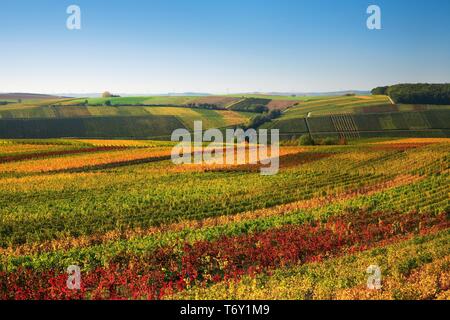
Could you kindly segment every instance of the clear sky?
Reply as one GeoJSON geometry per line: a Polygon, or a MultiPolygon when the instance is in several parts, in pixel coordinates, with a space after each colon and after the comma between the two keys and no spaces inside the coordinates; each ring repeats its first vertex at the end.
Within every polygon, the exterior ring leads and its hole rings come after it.
{"type": "Polygon", "coordinates": [[[352,89],[370,89],[375,86],[403,82],[450,82],[450,0],[188,0],[117,0],[113,1],[77,0],[0,0],[0,92],[81,93],[101,92],[107,90],[118,93],[208,92],[213,93],[287,91],[307,92],[352,89]],[[72,4],[80,5],[82,30],[71,31],[66,28],[67,7],[72,4]],[[380,5],[382,14],[382,30],[368,30],[366,9],[371,4],[380,5]]]}

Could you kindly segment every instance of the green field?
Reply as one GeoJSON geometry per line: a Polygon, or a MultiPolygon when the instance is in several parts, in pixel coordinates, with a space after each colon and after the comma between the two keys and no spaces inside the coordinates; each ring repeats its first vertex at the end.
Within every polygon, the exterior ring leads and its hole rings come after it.
{"type": "Polygon", "coordinates": [[[385,136],[390,137],[403,136],[408,137],[413,136],[450,137],[450,111],[446,110],[428,110],[425,111],[397,112],[393,113],[349,114],[337,116],[327,115],[306,118],[300,117],[282,117],[274,121],[265,124],[264,127],[270,129],[279,129],[282,137],[288,138],[297,137],[308,132],[308,127],[311,134],[321,136],[344,136],[348,138],[353,137],[381,137],[385,136]]]}
{"type": "Polygon", "coordinates": [[[150,141],[48,140],[0,140],[0,299],[251,299],[445,299],[449,298],[450,233],[448,192],[449,188],[449,139],[414,138],[379,141],[363,139],[354,144],[335,146],[281,147],[280,168],[278,174],[269,177],[260,175],[256,167],[227,164],[223,166],[183,165],[170,162],[171,146],[150,141]],[[67,290],[67,268],[70,264],[80,266],[83,285],[82,290],[67,290]],[[375,264],[383,270],[381,290],[368,290],[366,268],[375,264]]]}
{"type": "Polygon", "coordinates": [[[232,96],[205,96],[201,97],[183,96],[162,96],[95,98],[87,99],[89,104],[83,105],[86,99],[50,99],[32,100],[0,106],[0,138],[28,138],[81,137],[155,138],[166,137],[173,130],[180,127],[192,130],[194,121],[202,120],[204,129],[221,128],[247,124],[256,114],[254,108],[278,109],[282,111],[281,117],[265,123],[260,127],[280,129],[281,138],[292,138],[310,132],[314,135],[323,135],[356,137],[397,136],[449,136],[450,106],[422,105],[393,105],[387,96],[357,96],[353,95],[304,97],[282,96],[249,95],[241,96],[232,96]],[[195,107],[202,104],[216,106],[223,109],[217,110],[195,107]],[[102,124],[102,129],[95,128],[98,122],[102,124]],[[102,105],[108,100],[111,102],[111,106],[102,105]],[[67,127],[58,130],[59,124],[67,127]],[[137,119],[146,119],[141,121],[132,123],[137,119]],[[116,129],[120,126],[124,127],[120,130],[116,129]]]}
{"type": "Polygon", "coordinates": [[[227,95],[227,96],[244,99],[245,98],[269,99],[272,100],[290,100],[299,102],[300,101],[308,101],[320,99],[323,99],[324,96],[296,96],[288,95],[290,96],[276,95],[252,94],[233,94],[231,95],[227,95]]]}
{"type": "Polygon", "coordinates": [[[71,105],[82,104],[86,102],[90,105],[104,105],[106,101],[110,101],[112,105],[158,105],[181,106],[189,104],[195,104],[210,103],[225,108],[229,105],[239,101],[240,99],[231,97],[217,96],[138,96],[134,97],[123,97],[101,98],[84,98],[67,100],[60,103],[62,105],[71,105]]]}
{"type": "Polygon", "coordinates": [[[170,139],[170,136],[175,129],[186,127],[176,116],[137,116],[135,117],[95,117],[73,118],[53,118],[31,119],[0,119],[0,137],[17,139],[26,138],[48,138],[71,137],[100,138],[151,138],[170,139]]]}
{"type": "Polygon", "coordinates": [[[204,129],[213,128],[222,128],[246,123],[252,115],[247,113],[224,110],[215,110],[181,107],[161,107],[119,106],[66,106],[56,105],[48,106],[8,105],[0,109],[0,137],[7,138],[27,138],[80,137],[105,137],[150,138],[165,137],[178,128],[186,128],[192,131],[194,122],[202,120],[204,129]],[[116,130],[120,126],[124,126],[120,131],[116,130]],[[101,123],[102,128],[95,128],[101,123]]]}
{"type": "Polygon", "coordinates": [[[328,135],[335,136],[360,137],[393,136],[429,136],[448,137],[450,133],[449,129],[450,117],[450,106],[422,105],[395,105],[391,103],[387,96],[340,96],[338,97],[325,97],[303,102],[286,110],[281,117],[263,125],[264,128],[280,129],[281,138],[288,138],[297,137],[308,132],[308,126],[311,134],[322,136],[328,135]]]}
{"type": "Polygon", "coordinates": [[[356,112],[364,107],[380,105],[389,105],[389,99],[385,96],[340,96],[336,97],[322,97],[318,99],[313,99],[305,101],[294,107],[289,109],[285,114],[284,117],[288,118],[305,117],[310,113],[313,115],[319,115],[331,113],[351,113],[356,112]]]}

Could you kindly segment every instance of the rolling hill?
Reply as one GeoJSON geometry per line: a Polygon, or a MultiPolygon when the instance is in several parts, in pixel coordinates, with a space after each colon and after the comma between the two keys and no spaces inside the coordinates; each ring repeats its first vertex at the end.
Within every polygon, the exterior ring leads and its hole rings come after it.
{"type": "Polygon", "coordinates": [[[265,110],[277,109],[282,111],[280,117],[262,125],[261,128],[279,129],[282,138],[288,139],[308,133],[321,136],[344,136],[348,138],[382,136],[449,136],[450,106],[399,104],[392,104],[388,97],[383,95],[363,96],[352,95],[336,96],[276,96],[254,94],[238,96],[156,96],[100,98],[54,98],[23,101],[0,106],[0,138],[47,138],[70,137],[113,138],[138,138],[167,139],[171,132],[179,127],[193,130],[193,121],[202,120],[204,129],[232,127],[238,125],[245,126],[251,119],[265,110]]]}
{"type": "Polygon", "coordinates": [[[59,96],[45,94],[25,93],[0,93],[0,100],[34,100],[55,99],[60,99],[63,97],[59,96]]]}
{"type": "Polygon", "coordinates": [[[55,104],[49,105],[45,103],[35,104],[11,104],[0,107],[0,138],[56,138],[60,137],[137,138],[168,139],[175,129],[183,128],[193,130],[194,121],[202,120],[204,129],[213,128],[222,128],[247,123],[252,114],[227,110],[214,110],[195,108],[168,106],[84,106],[62,105],[70,100],[63,100],[55,104]]]}
{"type": "Polygon", "coordinates": [[[392,105],[387,96],[340,96],[338,97],[325,97],[305,100],[297,105],[286,110],[281,117],[263,125],[263,128],[279,129],[282,137],[286,139],[297,137],[309,132],[316,136],[343,136],[347,138],[387,136],[442,136],[446,137],[450,136],[450,106],[424,105],[392,105]]]}

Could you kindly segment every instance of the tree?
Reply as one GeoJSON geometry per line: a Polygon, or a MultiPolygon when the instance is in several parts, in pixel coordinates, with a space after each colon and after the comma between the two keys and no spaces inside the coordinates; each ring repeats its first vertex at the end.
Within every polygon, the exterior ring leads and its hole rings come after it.
{"type": "Polygon", "coordinates": [[[306,135],[302,135],[299,139],[299,145],[302,146],[309,146],[314,145],[314,141],[310,135],[308,134],[304,134],[306,135]]]}
{"type": "Polygon", "coordinates": [[[253,117],[250,122],[248,126],[248,128],[252,128],[256,129],[257,128],[269,120],[268,119],[265,115],[258,115],[254,117],[253,117]]]}
{"type": "Polygon", "coordinates": [[[428,104],[445,105],[450,104],[450,84],[400,84],[389,87],[388,92],[389,96],[397,103],[412,104],[428,104]]]}
{"type": "Polygon", "coordinates": [[[253,105],[249,107],[249,111],[255,112],[258,113],[263,113],[268,111],[268,108],[264,105],[253,105]]]}
{"type": "Polygon", "coordinates": [[[450,104],[450,84],[435,84],[420,83],[416,84],[399,84],[387,87],[380,87],[372,89],[372,94],[387,94],[395,103],[404,104],[427,104],[446,105],[450,104]]]}
{"type": "Polygon", "coordinates": [[[105,106],[111,106],[112,105],[110,100],[106,100],[104,103],[105,106]]]}
{"type": "Polygon", "coordinates": [[[248,128],[255,128],[255,129],[267,122],[269,122],[274,119],[279,117],[283,113],[279,110],[271,110],[270,112],[261,114],[254,117],[250,122],[248,126],[248,128]]]}
{"type": "Polygon", "coordinates": [[[270,111],[268,116],[269,116],[270,119],[274,119],[280,117],[282,113],[281,110],[277,109],[274,109],[270,111]]]}
{"type": "Polygon", "coordinates": [[[104,98],[108,98],[112,96],[112,95],[109,91],[105,91],[104,93],[103,91],[102,97],[104,98]]]}
{"type": "Polygon", "coordinates": [[[371,91],[372,95],[387,95],[387,91],[389,87],[387,86],[382,86],[384,87],[379,87],[375,88],[371,91]]]}

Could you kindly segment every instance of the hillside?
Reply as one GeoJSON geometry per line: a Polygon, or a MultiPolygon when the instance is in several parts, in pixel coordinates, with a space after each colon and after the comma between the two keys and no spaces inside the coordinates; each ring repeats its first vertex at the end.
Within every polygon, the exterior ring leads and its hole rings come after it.
{"type": "Polygon", "coordinates": [[[158,138],[167,139],[175,129],[183,128],[193,130],[194,121],[202,120],[204,129],[213,128],[222,128],[246,123],[251,118],[251,114],[229,110],[212,110],[196,108],[155,106],[151,107],[129,106],[92,106],[38,105],[11,104],[4,106],[0,106],[0,138],[46,138],[69,137],[85,137],[158,138]]]}
{"type": "Polygon", "coordinates": [[[327,299],[448,299],[448,276],[450,237],[448,213],[448,192],[450,185],[448,166],[449,139],[414,139],[365,141],[343,146],[280,147],[280,173],[269,178],[258,173],[259,164],[189,165],[170,162],[171,146],[147,141],[80,141],[74,140],[0,141],[0,276],[0,299],[327,299]],[[370,265],[380,265],[383,271],[383,290],[367,290],[367,269],[370,265]],[[81,267],[83,286],[80,290],[67,290],[67,264],[81,267]]]}
{"type": "Polygon", "coordinates": [[[0,93],[0,100],[20,100],[18,99],[25,100],[35,100],[54,99],[59,99],[63,97],[57,96],[44,94],[26,93],[0,93]]]}
{"type": "Polygon", "coordinates": [[[57,104],[64,105],[72,105],[87,104],[92,106],[97,105],[104,105],[108,100],[113,105],[158,105],[181,106],[192,104],[213,104],[220,108],[226,108],[230,105],[240,100],[237,98],[221,96],[136,96],[134,97],[123,97],[101,98],[80,98],[62,102],[57,104]]]}
{"type": "Polygon", "coordinates": [[[270,110],[275,109],[279,109],[283,110],[293,106],[306,99],[317,99],[321,97],[304,97],[265,95],[256,94],[247,94],[243,95],[209,96],[150,96],[128,97],[98,98],[80,98],[67,100],[56,103],[59,105],[84,105],[95,106],[104,105],[107,101],[112,105],[117,105],[152,106],[159,105],[178,106],[201,105],[213,105],[219,109],[230,109],[242,111],[243,110],[248,111],[247,108],[237,107],[235,105],[248,105],[255,104],[265,106],[270,110]]]}
{"type": "Polygon", "coordinates": [[[0,123],[3,128],[0,132],[0,137],[9,138],[101,137],[166,139],[171,132],[179,127],[193,130],[194,121],[199,120],[203,121],[203,128],[222,128],[239,125],[246,125],[250,119],[263,112],[278,109],[282,111],[280,117],[264,124],[260,127],[280,129],[282,139],[289,139],[309,132],[314,135],[344,136],[350,138],[369,136],[449,136],[450,106],[436,105],[392,104],[388,97],[383,95],[365,96],[348,95],[340,96],[316,96],[306,97],[255,95],[245,96],[159,96],[77,99],[72,98],[32,100],[0,106],[0,123]],[[93,130],[96,125],[102,127],[93,130]],[[116,129],[122,125],[122,130],[116,129]]]}
{"type": "Polygon", "coordinates": [[[145,139],[149,138],[167,140],[175,129],[187,128],[176,116],[164,116],[139,116],[117,117],[96,117],[74,118],[8,119],[0,119],[0,137],[18,139],[27,138],[56,138],[67,137],[90,138],[140,138],[145,139]]]}
{"type": "Polygon", "coordinates": [[[386,136],[390,137],[403,136],[433,136],[446,137],[450,136],[450,106],[432,105],[410,105],[392,104],[387,96],[340,96],[336,97],[325,97],[313,99],[307,99],[285,111],[280,118],[264,124],[263,128],[279,129],[282,139],[288,139],[295,138],[310,132],[314,136],[330,136],[352,138],[386,136]]]}

